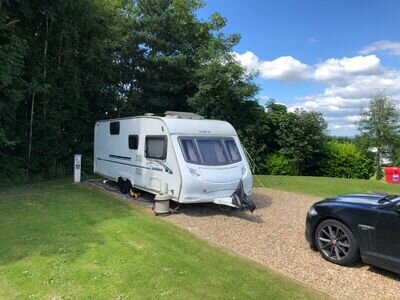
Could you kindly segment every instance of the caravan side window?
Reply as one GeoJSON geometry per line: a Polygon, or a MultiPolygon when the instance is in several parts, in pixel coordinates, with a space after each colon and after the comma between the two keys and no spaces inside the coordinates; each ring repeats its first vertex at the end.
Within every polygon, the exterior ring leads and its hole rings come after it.
{"type": "Polygon", "coordinates": [[[118,121],[114,122],[110,122],[110,134],[113,135],[119,135],[120,129],[120,122],[118,121]]]}
{"type": "Polygon", "coordinates": [[[167,150],[167,137],[165,136],[146,136],[145,147],[145,157],[147,158],[160,159],[164,159],[166,158],[167,150]]]}
{"type": "Polygon", "coordinates": [[[137,150],[138,148],[138,135],[129,135],[128,140],[129,145],[129,149],[132,149],[137,150]]]}

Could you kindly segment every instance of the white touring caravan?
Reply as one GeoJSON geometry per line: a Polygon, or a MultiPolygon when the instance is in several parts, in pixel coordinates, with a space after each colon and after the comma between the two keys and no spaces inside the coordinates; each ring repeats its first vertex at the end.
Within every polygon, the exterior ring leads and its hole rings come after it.
{"type": "Polygon", "coordinates": [[[152,193],[170,196],[172,200],[181,203],[203,203],[210,202],[234,207],[247,208],[253,211],[255,206],[251,199],[252,175],[246,156],[234,128],[227,122],[216,120],[208,120],[197,114],[182,112],[166,112],[164,118],[148,114],[141,116],[100,121],[96,122],[94,132],[94,172],[117,182],[122,193],[126,193],[132,187],[152,193]]]}

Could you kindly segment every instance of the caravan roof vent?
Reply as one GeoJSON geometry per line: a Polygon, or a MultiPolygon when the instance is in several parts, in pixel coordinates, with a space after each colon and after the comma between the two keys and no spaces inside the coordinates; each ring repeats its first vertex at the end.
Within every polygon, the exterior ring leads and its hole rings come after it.
{"type": "Polygon", "coordinates": [[[144,113],[144,116],[154,116],[154,113],[144,113]]]}
{"type": "Polygon", "coordinates": [[[194,113],[188,112],[170,111],[166,111],[165,113],[165,117],[169,118],[186,119],[191,119],[202,120],[205,118],[202,116],[194,113]]]}

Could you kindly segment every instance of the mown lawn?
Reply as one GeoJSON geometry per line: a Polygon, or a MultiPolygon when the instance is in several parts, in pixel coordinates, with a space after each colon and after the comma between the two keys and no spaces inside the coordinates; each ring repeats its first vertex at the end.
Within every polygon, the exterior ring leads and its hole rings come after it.
{"type": "Polygon", "coordinates": [[[259,175],[255,175],[253,180],[256,186],[269,188],[286,191],[308,194],[323,197],[334,196],[334,195],[350,193],[365,193],[384,192],[394,194],[400,194],[400,184],[398,185],[387,184],[383,182],[372,179],[370,180],[363,180],[351,179],[337,178],[302,176],[281,176],[259,175]]]}
{"type": "Polygon", "coordinates": [[[121,202],[103,192],[81,185],[76,185],[60,181],[55,181],[35,185],[0,189],[0,299],[77,299],[148,299],[163,298],[186,299],[223,299],[320,298],[320,294],[256,264],[225,252],[198,239],[189,233],[170,224],[161,218],[155,217],[121,202]]]}

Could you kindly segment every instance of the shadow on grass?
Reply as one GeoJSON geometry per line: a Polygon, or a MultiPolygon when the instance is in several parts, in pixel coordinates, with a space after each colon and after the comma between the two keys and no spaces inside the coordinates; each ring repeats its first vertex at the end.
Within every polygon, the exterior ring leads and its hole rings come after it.
{"type": "Polygon", "coordinates": [[[57,183],[32,185],[16,189],[0,190],[0,218],[1,222],[0,239],[0,265],[8,264],[33,255],[45,256],[62,255],[67,259],[75,259],[84,253],[89,244],[100,245],[104,243],[102,236],[94,229],[98,223],[117,218],[122,218],[132,214],[124,205],[118,205],[94,192],[61,181],[57,183]]]}

